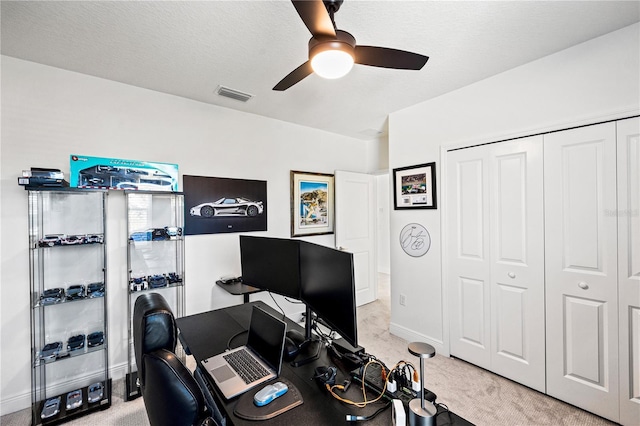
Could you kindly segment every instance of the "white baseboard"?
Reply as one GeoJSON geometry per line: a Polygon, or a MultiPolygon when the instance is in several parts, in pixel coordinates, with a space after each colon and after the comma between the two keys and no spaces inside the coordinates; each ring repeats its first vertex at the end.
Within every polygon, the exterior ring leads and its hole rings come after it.
{"type": "MultiPolygon", "coordinates": [[[[31,390],[29,389],[23,392],[6,397],[5,394],[0,402],[0,415],[4,415],[32,407],[31,406],[31,390]]],[[[129,367],[126,362],[111,367],[109,370],[109,376],[113,381],[119,379],[124,378],[129,367]]],[[[70,386],[71,382],[66,382],[62,385],[58,386],[56,391],[56,387],[51,387],[51,395],[61,394],[67,391],[73,390],[74,386],[70,386]]],[[[84,377],[73,382],[78,382],[76,386],[81,387],[87,385],[87,378],[84,377]]]]}
{"type": "Polygon", "coordinates": [[[389,329],[390,333],[401,338],[410,342],[423,342],[427,343],[431,345],[435,348],[437,354],[445,356],[450,356],[448,348],[445,348],[443,341],[436,339],[430,337],[422,334],[415,331],[391,322],[389,329]]]}
{"type": "Polygon", "coordinates": [[[9,397],[4,397],[0,402],[0,415],[4,415],[8,414],[28,408],[31,406],[31,394],[30,389],[27,393],[23,393],[14,395],[9,397]]]}

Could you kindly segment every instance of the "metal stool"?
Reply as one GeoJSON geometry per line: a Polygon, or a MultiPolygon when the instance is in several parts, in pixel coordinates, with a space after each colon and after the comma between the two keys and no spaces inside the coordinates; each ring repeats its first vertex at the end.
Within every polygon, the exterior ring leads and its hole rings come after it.
{"type": "Polygon", "coordinates": [[[429,401],[425,401],[424,382],[424,359],[434,357],[436,353],[435,348],[427,343],[419,342],[413,342],[408,345],[408,350],[411,354],[420,358],[420,385],[421,389],[420,393],[421,397],[413,399],[409,403],[409,426],[435,426],[437,409],[434,404],[429,401]]]}

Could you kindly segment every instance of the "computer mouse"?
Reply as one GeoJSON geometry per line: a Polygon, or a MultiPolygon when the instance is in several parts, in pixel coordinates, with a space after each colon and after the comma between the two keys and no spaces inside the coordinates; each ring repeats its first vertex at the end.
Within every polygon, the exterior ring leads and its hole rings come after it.
{"type": "Polygon", "coordinates": [[[287,337],[285,337],[285,341],[284,345],[283,354],[284,359],[288,361],[292,360],[296,357],[299,352],[299,347],[291,338],[287,337]]]}
{"type": "Polygon", "coordinates": [[[288,390],[288,386],[281,382],[277,382],[270,385],[265,386],[262,390],[258,391],[254,396],[254,404],[260,407],[268,404],[280,396],[285,394],[288,390]]]}

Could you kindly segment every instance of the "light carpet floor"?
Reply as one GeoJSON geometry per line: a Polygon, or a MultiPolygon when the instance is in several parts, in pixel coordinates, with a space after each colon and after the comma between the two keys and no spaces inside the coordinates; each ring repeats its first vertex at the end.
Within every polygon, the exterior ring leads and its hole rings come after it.
{"type": "MultiPolygon", "coordinates": [[[[438,395],[437,401],[445,404],[454,412],[476,425],[543,425],[590,426],[615,424],[604,419],[457,359],[437,355],[425,361],[426,387],[438,395]]],[[[390,367],[400,360],[406,360],[418,365],[419,360],[407,351],[408,342],[389,333],[390,314],[389,305],[389,275],[379,274],[379,300],[358,308],[358,341],[369,353],[374,354],[390,367]]],[[[123,380],[115,380],[113,388],[112,407],[72,421],[67,425],[86,425],[143,426],[149,424],[142,398],[127,402],[123,402],[124,386],[123,380]]],[[[30,424],[30,410],[26,409],[0,417],[0,426],[21,426],[30,424]]],[[[187,366],[193,369],[195,364],[192,357],[187,357],[187,366]]]]}

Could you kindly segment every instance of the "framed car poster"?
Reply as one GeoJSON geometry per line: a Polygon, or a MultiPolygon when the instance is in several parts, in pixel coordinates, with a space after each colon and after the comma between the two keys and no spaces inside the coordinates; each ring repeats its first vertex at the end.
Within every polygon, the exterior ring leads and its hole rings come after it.
{"type": "Polygon", "coordinates": [[[267,181],[212,177],[208,177],[184,175],[183,180],[185,212],[185,235],[192,235],[257,231],[267,231],[267,181]]]}
{"type": "Polygon", "coordinates": [[[290,171],[291,183],[291,237],[300,236],[330,234],[334,233],[334,175],[296,171],[290,171]]]}
{"type": "Polygon", "coordinates": [[[435,162],[418,165],[393,169],[394,210],[409,209],[437,209],[435,162]]]}

